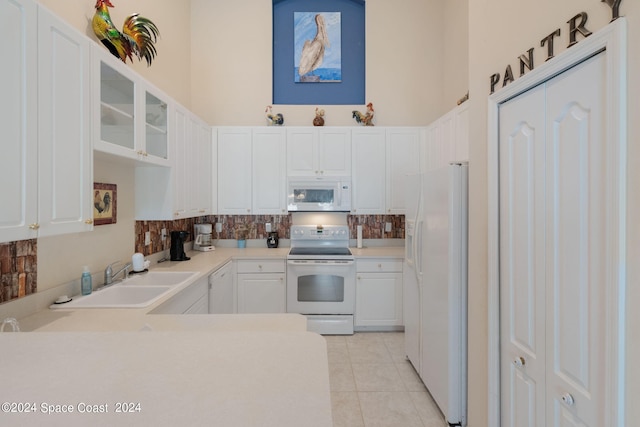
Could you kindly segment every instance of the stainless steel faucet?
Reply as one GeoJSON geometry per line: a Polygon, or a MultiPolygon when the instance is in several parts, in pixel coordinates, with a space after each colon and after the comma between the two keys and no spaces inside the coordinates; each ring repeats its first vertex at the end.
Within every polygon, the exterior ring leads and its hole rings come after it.
{"type": "Polygon", "coordinates": [[[122,279],[123,280],[126,278],[130,267],[133,265],[130,263],[125,264],[122,268],[115,273],[113,273],[112,266],[120,262],[121,261],[115,261],[107,266],[104,272],[104,286],[111,285],[116,278],[120,273],[124,272],[122,279]]]}

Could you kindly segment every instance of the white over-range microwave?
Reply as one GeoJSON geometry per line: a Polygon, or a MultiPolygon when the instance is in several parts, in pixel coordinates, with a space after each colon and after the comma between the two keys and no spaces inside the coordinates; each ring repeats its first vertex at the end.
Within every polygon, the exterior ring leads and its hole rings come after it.
{"type": "Polygon", "coordinates": [[[349,212],[351,209],[351,178],[342,176],[316,178],[314,177],[290,177],[288,180],[288,211],[313,212],[349,212]]]}

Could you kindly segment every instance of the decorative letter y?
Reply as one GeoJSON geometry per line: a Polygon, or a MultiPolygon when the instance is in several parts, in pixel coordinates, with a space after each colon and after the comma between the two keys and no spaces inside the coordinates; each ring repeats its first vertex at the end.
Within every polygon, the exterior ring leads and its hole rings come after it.
{"type": "Polygon", "coordinates": [[[611,21],[613,21],[619,18],[619,7],[622,0],[600,0],[603,2],[607,3],[612,9],[612,17],[611,21]]]}

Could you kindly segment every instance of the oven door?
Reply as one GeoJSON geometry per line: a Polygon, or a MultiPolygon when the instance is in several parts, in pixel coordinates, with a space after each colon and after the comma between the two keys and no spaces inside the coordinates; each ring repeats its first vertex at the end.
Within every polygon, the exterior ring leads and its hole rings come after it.
{"type": "Polygon", "coordinates": [[[287,312],[305,314],[353,314],[355,305],[355,262],[351,260],[287,260],[287,312]]]}

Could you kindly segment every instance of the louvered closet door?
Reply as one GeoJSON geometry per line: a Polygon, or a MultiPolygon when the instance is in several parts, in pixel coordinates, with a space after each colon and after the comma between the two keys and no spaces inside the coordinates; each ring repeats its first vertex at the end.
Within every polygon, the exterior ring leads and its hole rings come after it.
{"type": "Polygon", "coordinates": [[[521,427],[544,426],[545,370],[545,307],[544,204],[545,90],[542,84],[500,107],[500,258],[501,354],[502,426],[521,427]]]}
{"type": "Polygon", "coordinates": [[[608,278],[605,273],[605,261],[607,257],[606,233],[607,221],[606,185],[608,181],[606,173],[606,73],[605,52],[547,82],[546,188],[546,259],[547,367],[546,426],[585,426],[594,427],[608,425],[603,416],[606,397],[604,393],[605,385],[605,290],[608,278]]]}
{"type": "Polygon", "coordinates": [[[502,425],[515,427],[604,426],[605,394],[605,290],[608,278],[605,270],[607,216],[606,183],[611,181],[606,173],[606,70],[604,52],[500,106],[500,216],[501,369],[502,425]]]}

